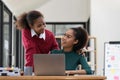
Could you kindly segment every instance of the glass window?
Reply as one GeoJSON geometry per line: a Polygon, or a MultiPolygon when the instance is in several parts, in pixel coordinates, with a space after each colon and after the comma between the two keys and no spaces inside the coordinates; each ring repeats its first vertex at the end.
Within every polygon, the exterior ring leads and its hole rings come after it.
{"type": "Polygon", "coordinates": [[[4,22],[9,22],[9,15],[5,10],[4,12],[4,20],[3,18],[4,22]]]}
{"type": "Polygon", "coordinates": [[[51,31],[54,32],[54,26],[52,25],[47,24],[46,26],[46,30],[47,29],[51,31]]]}
{"type": "Polygon", "coordinates": [[[9,48],[10,50],[9,45],[9,38],[10,40],[9,33],[9,25],[4,25],[3,28],[3,58],[4,56],[3,61],[3,66],[5,67],[9,66],[9,48]]]}
{"type": "Polygon", "coordinates": [[[79,26],[83,27],[83,25],[75,24],[64,24],[66,25],[62,24],[64,25],[56,25],[56,29],[55,34],[56,36],[63,35],[66,31],[68,29],[74,27],[78,27],[79,26]]]}
{"type": "Polygon", "coordinates": [[[2,38],[3,45],[2,50],[3,48],[2,52],[3,50],[3,67],[10,67],[12,62],[12,52],[11,54],[12,48],[12,28],[11,30],[12,26],[12,18],[9,17],[12,17],[11,12],[10,14],[9,9],[8,11],[6,7],[4,7],[3,12],[3,27],[2,25],[3,29],[2,27],[3,33],[2,31],[3,40],[2,38]]]}
{"type": "Polygon", "coordinates": [[[12,14],[8,7],[4,4],[5,3],[1,1],[3,0],[0,0],[0,66],[3,67],[1,66],[6,67],[11,67],[12,59],[12,14]]]}
{"type": "Polygon", "coordinates": [[[77,26],[84,27],[84,25],[82,24],[47,24],[46,26],[46,30],[47,29],[51,31],[57,36],[63,35],[67,29],[74,27],[79,27],[77,26]]]}

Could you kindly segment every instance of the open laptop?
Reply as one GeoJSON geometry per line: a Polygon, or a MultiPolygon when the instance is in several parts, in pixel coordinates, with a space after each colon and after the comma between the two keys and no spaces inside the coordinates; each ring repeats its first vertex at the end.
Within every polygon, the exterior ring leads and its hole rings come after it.
{"type": "Polygon", "coordinates": [[[65,74],[65,55],[63,54],[34,54],[33,58],[34,60],[34,72],[36,76],[64,76],[65,74]]]}

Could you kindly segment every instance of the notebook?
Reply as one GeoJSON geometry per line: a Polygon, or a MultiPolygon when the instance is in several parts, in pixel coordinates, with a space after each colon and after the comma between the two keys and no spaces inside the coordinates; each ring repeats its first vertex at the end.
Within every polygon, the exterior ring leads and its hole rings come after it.
{"type": "Polygon", "coordinates": [[[34,72],[36,76],[64,76],[65,74],[65,55],[63,54],[35,54],[33,55],[34,63],[34,72]]]}

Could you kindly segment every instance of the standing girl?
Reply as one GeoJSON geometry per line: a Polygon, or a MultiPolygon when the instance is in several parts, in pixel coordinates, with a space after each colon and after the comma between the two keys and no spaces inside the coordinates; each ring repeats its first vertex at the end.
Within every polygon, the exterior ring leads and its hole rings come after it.
{"type": "Polygon", "coordinates": [[[58,46],[58,45],[54,36],[53,33],[46,29],[45,30],[46,25],[45,23],[44,16],[38,11],[29,11],[31,12],[21,14],[17,19],[16,24],[17,24],[16,27],[21,30],[22,34],[22,42],[25,49],[25,68],[24,68],[26,71],[25,70],[25,74],[27,70],[26,69],[27,66],[27,68],[29,67],[33,67],[33,54],[43,54],[50,53],[48,52],[55,49],[59,49],[58,46]]]}

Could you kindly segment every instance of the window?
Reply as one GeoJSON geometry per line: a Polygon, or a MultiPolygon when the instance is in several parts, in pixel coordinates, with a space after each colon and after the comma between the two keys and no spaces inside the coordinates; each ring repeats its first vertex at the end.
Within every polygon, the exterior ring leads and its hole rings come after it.
{"type": "Polygon", "coordinates": [[[10,10],[6,7],[2,1],[0,1],[0,18],[1,16],[0,21],[0,25],[1,23],[0,28],[0,57],[1,55],[0,59],[1,61],[0,62],[0,66],[6,67],[11,66],[12,60],[12,14],[10,10]]]}
{"type": "Polygon", "coordinates": [[[54,36],[60,36],[64,34],[67,29],[74,27],[78,27],[78,26],[82,27],[86,29],[86,23],[84,22],[72,23],[69,22],[65,23],[46,23],[46,29],[50,30],[51,31],[56,35],[54,36]]]}

